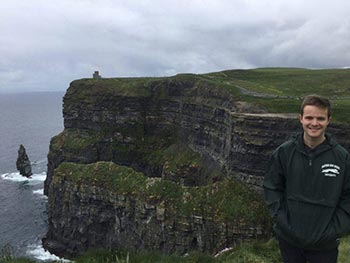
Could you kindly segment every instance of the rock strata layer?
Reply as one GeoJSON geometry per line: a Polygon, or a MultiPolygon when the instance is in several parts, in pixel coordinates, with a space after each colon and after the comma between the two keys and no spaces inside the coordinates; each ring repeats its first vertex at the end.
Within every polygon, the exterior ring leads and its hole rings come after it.
{"type": "Polygon", "coordinates": [[[248,190],[244,185],[235,183],[231,180],[226,180],[198,188],[184,187],[176,183],[158,178],[149,178],[129,168],[120,166],[110,162],[98,162],[90,165],[79,165],[71,163],[64,163],[57,168],[50,187],[49,202],[49,233],[44,241],[45,247],[49,247],[56,255],[73,256],[78,252],[86,251],[90,248],[102,248],[109,249],[118,248],[138,250],[157,250],[166,253],[176,253],[183,254],[190,251],[197,250],[215,253],[221,249],[239,244],[244,241],[269,236],[269,222],[266,211],[260,197],[248,190]]]}

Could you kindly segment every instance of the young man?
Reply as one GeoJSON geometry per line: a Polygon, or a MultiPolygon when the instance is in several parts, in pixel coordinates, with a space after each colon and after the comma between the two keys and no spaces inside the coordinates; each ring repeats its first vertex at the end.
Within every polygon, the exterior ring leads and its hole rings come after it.
{"type": "Polygon", "coordinates": [[[293,139],[284,143],[273,152],[269,164],[267,173],[264,179],[264,185],[265,200],[274,219],[274,231],[279,241],[283,262],[288,263],[301,263],[305,262],[316,263],[337,263],[338,249],[338,238],[350,232],[350,154],[325,132],[330,120],[331,111],[330,102],[326,99],[316,95],[308,95],[303,101],[301,106],[300,121],[304,130],[293,139]]]}

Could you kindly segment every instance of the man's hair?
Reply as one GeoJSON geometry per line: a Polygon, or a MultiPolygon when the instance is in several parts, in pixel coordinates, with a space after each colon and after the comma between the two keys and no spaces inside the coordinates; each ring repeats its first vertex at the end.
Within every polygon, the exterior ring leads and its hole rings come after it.
{"type": "Polygon", "coordinates": [[[322,97],[318,95],[307,95],[303,100],[303,101],[301,105],[301,111],[300,113],[302,117],[305,106],[309,105],[314,106],[325,109],[327,109],[328,114],[328,118],[330,118],[331,114],[331,106],[330,101],[326,98],[322,97]]]}

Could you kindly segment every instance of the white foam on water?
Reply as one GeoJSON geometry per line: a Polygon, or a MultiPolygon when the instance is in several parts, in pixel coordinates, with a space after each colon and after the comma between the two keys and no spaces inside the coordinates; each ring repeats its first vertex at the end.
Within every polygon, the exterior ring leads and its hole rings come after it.
{"type": "Polygon", "coordinates": [[[37,190],[33,190],[33,194],[39,195],[43,195],[44,193],[44,189],[39,189],[37,190]]]}
{"type": "Polygon", "coordinates": [[[8,180],[16,182],[24,182],[29,180],[29,178],[27,178],[19,174],[18,172],[13,172],[15,173],[6,173],[1,175],[1,178],[5,180],[8,180]]]}
{"type": "Polygon", "coordinates": [[[40,197],[44,199],[45,199],[49,198],[48,197],[44,195],[44,189],[39,189],[37,190],[33,190],[33,194],[36,195],[42,196],[40,197]]]}
{"type": "Polygon", "coordinates": [[[63,258],[59,258],[59,257],[51,253],[43,248],[42,245],[30,245],[32,246],[28,246],[27,255],[31,256],[38,260],[43,261],[49,261],[68,262],[74,262],[63,258]]]}
{"type": "Polygon", "coordinates": [[[22,176],[19,172],[16,172],[12,173],[6,173],[1,175],[1,177],[2,179],[11,181],[16,182],[27,182],[31,185],[33,185],[41,183],[45,181],[46,177],[46,172],[43,172],[38,174],[34,174],[30,177],[28,178],[24,176],[22,176]]]}

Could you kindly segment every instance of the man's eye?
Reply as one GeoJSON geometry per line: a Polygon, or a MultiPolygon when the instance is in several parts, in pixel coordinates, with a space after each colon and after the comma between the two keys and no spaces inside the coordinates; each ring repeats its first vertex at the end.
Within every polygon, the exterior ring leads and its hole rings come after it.
{"type": "Polygon", "coordinates": [[[320,117],[316,119],[319,121],[325,121],[327,119],[323,117],[320,117]]]}

